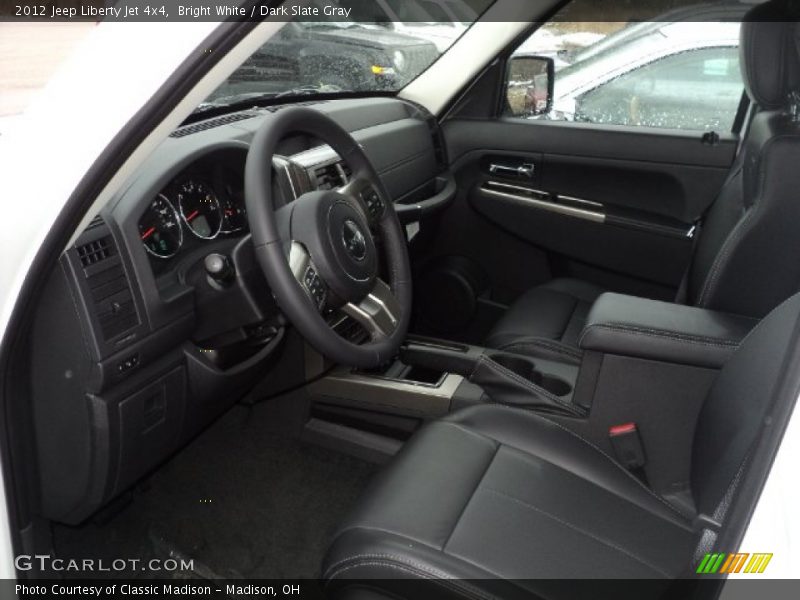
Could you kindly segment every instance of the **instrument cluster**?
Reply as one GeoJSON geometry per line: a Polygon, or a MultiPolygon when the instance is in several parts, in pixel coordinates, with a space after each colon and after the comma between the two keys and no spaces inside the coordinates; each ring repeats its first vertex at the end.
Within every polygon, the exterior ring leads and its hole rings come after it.
{"type": "Polygon", "coordinates": [[[189,174],[176,179],[152,200],[139,220],[139,234],[143,245],[150,255],[161,260],[169,259],[178,254],[186,239],[212,240],[221,236],[244,232],[247,228],[247,216],[242,186],[234,184],[226,178],[213,183],[189,174]]]}

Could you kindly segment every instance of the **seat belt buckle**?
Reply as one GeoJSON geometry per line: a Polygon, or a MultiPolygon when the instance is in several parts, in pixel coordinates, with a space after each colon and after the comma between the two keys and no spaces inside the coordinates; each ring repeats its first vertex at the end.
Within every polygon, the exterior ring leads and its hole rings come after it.
{"type": "Polygon", "coordinates": [[[634,470],[642,468],[646,461],[644,450],[636,423],[631,422],[613,426],[609,428],[609,438],[617,459],[623,466],[630,470],[634,470]]]}

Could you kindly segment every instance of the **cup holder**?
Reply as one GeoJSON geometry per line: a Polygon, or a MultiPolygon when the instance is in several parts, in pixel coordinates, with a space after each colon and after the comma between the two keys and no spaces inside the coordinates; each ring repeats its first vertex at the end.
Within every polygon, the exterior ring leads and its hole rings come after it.
{"type": "Polygon", "coordinates": [[[509,354],[493,354],[488,357],[496,363],[508,370],[528,380],[533,381],[538,373],[535,369],[535,364],[533,361],[523,357],[509,354]]]}
{"type": "Polygon", "coordinates": [[[500,353],[489,355],[490,359],[497,364],[553,394],[560,397],[569,395],[572,391],[572,386],[566,381],[557,377],[542,373],[536,369],[536,363],[532,360],[528,358],[516,355],[500,353]]]}

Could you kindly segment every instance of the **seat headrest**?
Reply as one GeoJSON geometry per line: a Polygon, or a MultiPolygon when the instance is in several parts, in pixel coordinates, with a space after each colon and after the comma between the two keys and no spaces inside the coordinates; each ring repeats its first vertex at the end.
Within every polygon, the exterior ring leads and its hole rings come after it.
{"type": "Polygon", "coordinates": [[[742,24],[740,41],[741,69],[747,93],[754,103],[765,109],[776,109],[786,106],[789,101],[789,93],[794,90],[800,90],[800,30],[798,26],[800,11],[797,3],[792,0],[770,0],[751,9],[746,15],[742,24]]]}

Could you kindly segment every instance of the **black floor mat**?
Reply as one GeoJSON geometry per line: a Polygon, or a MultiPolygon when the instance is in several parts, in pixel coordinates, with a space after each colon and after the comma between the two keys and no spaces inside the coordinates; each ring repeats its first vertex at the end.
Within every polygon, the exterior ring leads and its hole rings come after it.
{"type": "MultiPolygon", "coordinates": [[[[325,549],[336,526],[356,500],[377,466],[269,431],[259,408],[236,407],[152,476],[145,489],[136,492],[133,503],[103,526],[92,523],[76,528],[57,526],[55,533],[56,552],[60,557],[133,558],[162,557],[172,551],[197,561],[194,576],[208,576],[209,570],[218,577],[277,578],[317,577],[325,549]]],[[[119,573],[120,576],[140,576],[144,573],[119,573]]]]}

